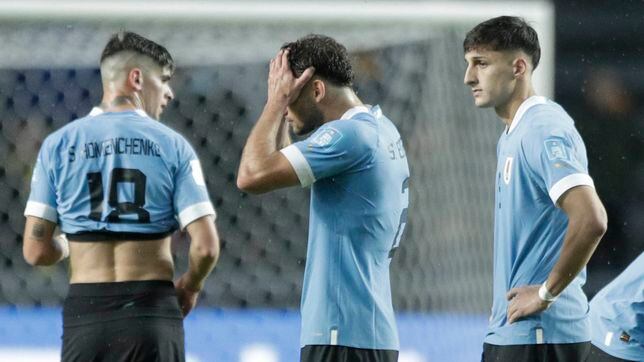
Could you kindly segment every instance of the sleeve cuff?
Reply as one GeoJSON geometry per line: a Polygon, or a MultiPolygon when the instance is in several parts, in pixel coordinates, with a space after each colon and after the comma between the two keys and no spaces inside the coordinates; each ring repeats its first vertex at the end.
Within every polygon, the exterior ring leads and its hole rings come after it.
{"type": "Polygon", "coordinates": [[[216,213],[210,201],[206,201],[208,202],[203,202],[192,205],[184,209],[179,213],[178,217],[181,229],[183,230],[186,226],[195,220],[201,217],[208,215],[212,215],[216,218],[216,213]]]}
{"type": "Polygon", "coordinates": [[[589,175],[585,174],[577,173],[579,174],[572,174],[565,177],[556,182],[549,190],[549,195],[554,204],[557,205],[558,200],[565,192],[574,187],[583,185],[593,187],[594,189],[594,183],[592,179],[589,175]]]}
{"type": "Polygon", "coordinates": [[[299,180],[302,187],[307,187],[315,182],[315,178],[312,170],[308,162],[300,150],[294,145],[290,145],[280,150],[280,151],[288,160],[294,169],[297,175],[299,180]]]}
{"type": "Polygon", "coordinates": [[[24,212],[24,216],[33,216],[41,218],[56,223],[58,222],[58,217],[57,212],[55,208],[49,205],[43,203],[32,201],[28,201],[24,212]]]}

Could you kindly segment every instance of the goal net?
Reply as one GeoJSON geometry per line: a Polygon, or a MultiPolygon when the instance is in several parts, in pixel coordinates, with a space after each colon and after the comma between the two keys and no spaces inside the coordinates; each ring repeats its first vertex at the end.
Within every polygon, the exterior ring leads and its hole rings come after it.
{"type": "MultiPolygon", "coordinates": [[[[109,36],[120,29],[135,31],[168,47],[179,67],[172,82],[176,97],[161,120],[187,137],[199,154],[218,215],[217,223],[224,243],[219,264],[204,289],[200,305],[253,308],[298,308],[307,242],[308,191],[294,188],[259,197],[242,194],[234,184],[242,146],[265,102],[267,63],[283,43],[313,32],[333,36],[349,48],[357,77],[355,87],[364,103],[377,104],[398,127],[406,146],[411,172],[409,221],[401,246],[392,263],[392,286],[396,311],[486,313],[491,303],[493,181],[495,168],[495,144],[502,126],[492,111],[476,110],[468,89],[462,83],[464,68],[462,41],[465,32],[484,19],[503,14],[524,16],[539,31],[544,56],[536,73],[536,88],[543,95],[553,94],[553,7],[546,2],[348,2],[342,1],[310,2],[84,1],[26,1],[0,4],[0,43],[3,47],[0,69],[0,303],[11,305],[60,305],[68,286],[66,265],[33,269],[22,260],[21,235],[25,223],[22,214],[29,190],[29,177],[41,142],[46,135],[87,112],[99,102],[102,94],[97,60],[109,36]]],[[[185,269],[188,243],[184,235],[177,235],[172,245],[179,270],[185,269]]]]}

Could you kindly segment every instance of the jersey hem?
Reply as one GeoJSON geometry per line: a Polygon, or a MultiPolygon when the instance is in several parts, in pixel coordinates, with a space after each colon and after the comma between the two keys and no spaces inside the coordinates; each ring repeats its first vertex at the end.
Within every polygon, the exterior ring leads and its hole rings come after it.
{"type": "Polygon", "coordinates": [[[376,350],[386,350],[399,351],[400,349],[399,345],[391,346],[393,345],[381,346],[377,346],[355,343],[347,343],[340,341],[336,344],[327,343],[320,341],[311,341],[307,342],[300,342],[300,349],[308,345],[315,346],[313,345],[334,346],[339,346],[355,348],[363,349],[376,350]]]}

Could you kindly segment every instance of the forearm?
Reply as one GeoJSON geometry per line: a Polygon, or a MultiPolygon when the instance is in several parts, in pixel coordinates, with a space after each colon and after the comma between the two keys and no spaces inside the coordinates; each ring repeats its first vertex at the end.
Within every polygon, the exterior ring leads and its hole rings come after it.
{"type": "Polygon", "coordinates": [[[559,295],[587,264],[603,235],[603,231],[599,231],[595,228],[589,227],[588,223],[581,222],[571,223],[569,224],[560,255],[547,280],[547,289],[553,295],[559,295]]]}
{"type": "Polygon", "coordinates": [[[193,291],[198,291],[202,289],[205,280],[216,265],[219,255],[220,250],[219,245],[219,237],[213,220],[211,216],[205,216],[188,225],[187,229],[192,239],[189,252],[189,262],[188,269],[183,277],[186,286],[193,291]]]}
{"type": "Polygon", "coordinates": [[[218,254],[206,253],[202,251],[195,250],[195,252],[191,246],[191,250],[189,258],[189,265],[186,274],[188,289],[195,291],[200,291],[203,287],[205,280],[214,268],[217,262],[218,254]]]}
{"type": "Polygon", "coordinates": [[[28,216],[26,221],[24,233],[23,246],[23,255],[26,261],[32,265],[45,266],[54,264],[61,260],[66,253],[68,254],[68,248],[60,241],[53,239],[55,224],[49,221],[35,217],[28,216]]]}
{"type": "Polygon", "coordinates": [[[281,149],[286,147],[292,143],[292,141],[289,132],[289,126],[285,119],[282,119],[278,130],[276,142],[276,146],[277,150],[281,150],[281,149]]]}
{"type": "Polygon", "coordinates": [[[278,137],[281,142],[283,138],[281,134],[284,114],[286,107],[273,104],[267,103],[259,119],[250,134],[243,151],[240,163],[239,174],[242,175],[253,174],[262,168],[265,159],[278,150],[278,137]]]}
{"type": "Polygon", "coordinates": [[[23,249],[23,253],[26,261],[30,264],[36,266],[49,266],[54,264],[63,259],[64,253],[63,248],[60,244],[50,240],[49,242],[31,241],[25,240],[25,245],[32,244],[32,246],[23,249]],[[33,246],[34,244],[43,244],[41,245],[33,246]]]}

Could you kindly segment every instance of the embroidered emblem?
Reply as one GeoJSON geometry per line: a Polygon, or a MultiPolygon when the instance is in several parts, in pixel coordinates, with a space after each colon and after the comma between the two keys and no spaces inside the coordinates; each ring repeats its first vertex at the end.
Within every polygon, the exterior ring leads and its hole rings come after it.
{"type": "Polygon", "coordinates": [[[568,154],[564,144],[563,140],[559,138],[548,138],[544,142],[549,160],[561,159],[562,160],[568,160],[568,154]]]}
{"type": "Polygon", "coordinates": [[[322,131],[318,134],[313,137],[310,141],[313,146],[323,147],[328,146],[335,143],[342,138],[342,134],[335,129],[330,127],[328,127],[322,131]]]}

